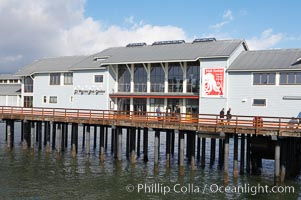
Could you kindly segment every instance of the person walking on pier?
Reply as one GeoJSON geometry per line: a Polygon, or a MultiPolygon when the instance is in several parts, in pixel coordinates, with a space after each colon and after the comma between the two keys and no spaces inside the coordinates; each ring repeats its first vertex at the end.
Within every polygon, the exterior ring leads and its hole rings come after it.
{"type": "Polygon", "coordinates": [[[232,119],[231,108],[229,108],[226,115],[227,121],[227,125],[231,124],[230,123],[231,117],[232,119]]]}
{"type": "Polygon", "coordinates": [[[220,110],[220,114],[219,117],[220,115],[221,124],[223,124],[225,113],[224,112],[224,108],[222,108],[221,112],[220,110]]]}
{"type": "Polygon", "coordinates": [[[160,110],[160,106],[158,105],[156,109],[156,114],[159,121],[160,119],[161,111],[160,110]]]}

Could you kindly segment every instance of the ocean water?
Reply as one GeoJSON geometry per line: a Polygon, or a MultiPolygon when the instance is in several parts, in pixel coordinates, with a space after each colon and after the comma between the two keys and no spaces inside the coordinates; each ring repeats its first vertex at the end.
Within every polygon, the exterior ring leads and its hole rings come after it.
{"type": "MultiPolygon", "coordinates": [[[[91,145],[90,155],[86,155],[85,150],[81,148],[81,138],[79,138],[79,147],[77,157],[72,159],[70,145],[68,141],[68,147],[63,153],[59,154],[54,150],[46,154],[44,145],[40,151],[36,145],[34,152],[23,150],[20,137],[20,125],[16,122],[14,148],[11,152],[7,150],[5,139],[5,124],[0,122],[0,199],[26,199],[30,200],[47,199],[166,199],[271,199],[298,199],[301,195],[301,176],[288,180],[281,184],[274,184],[274,162],[269,160],[263,160],[262,175],[240,175],[237,179],[233,179],[233,142],[230,138],[229,175],[229,181],[227,185],[223,181],[223,172],[218,166],[218,153],[214,165],[210,166],[209,154],[210,140],[207,140],[206,165],[203,169],[197,161],[197,167],[194,171],[186,159],[183,172],[178,166],[177,135],[176,136],[175,156],[171,160],[171,167],[166,169],[165,148],[165,134],[161,133],[160,148],[160,159],[158,168],[154,168],[154,157],[153,153],[154,133],[149,131],[149,162],[144,163],[142,151],[141,156],[134,165],[125,156],[125,134],[123,134],[123,162],[116,161],[110,151],[110,137],[108,141],[108,149],[103,163],[99,161],[99,151],[98,147],[94,150],[91,145]],[[272,187],[276,192],[271,192],[272,187]],[[287,186],[291,187],[289,192],[287,186]]],[[[91,134],[91,144],[93,140],[93,134],[91,134]]]]}

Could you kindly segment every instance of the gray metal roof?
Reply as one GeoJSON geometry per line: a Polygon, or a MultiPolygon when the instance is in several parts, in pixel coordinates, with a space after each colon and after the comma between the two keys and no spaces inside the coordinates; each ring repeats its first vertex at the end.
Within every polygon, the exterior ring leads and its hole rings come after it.
{"type": "Polygon", "coordinates": [[[11,74],[0,74],[0,80],[18,80],[21,78],[16,76],[15,76],[11,74]]]}
{"type": "Polygon", "coordinates": [[[0,95],[20,95],[21,93],[21,84],[0,84],[0,95]]]}
{"type": "Polygon", "coordinates": [[[276,70],[294,70],[301,69],[301,49],[277,49],[273,50],[248,51],[242,52],[229,67],[227,71],[253,71],[276,70]]]}
{"type": "Polygon", "coordinates": [[[101,65],[115,64],[136,63],[164,62],[183,61],[194,61],[200,58],[224,57],[228,57],[237,49],[239,45],[243,44],[247,48],[243,40],[218,40],[216,41],[207,42],[189,43],[175,44],[157,45],[153,45],[133,47],[120,47],[110,48],[96,54],[90,56],[80,62],[73,65],[70,69],[72,70],[88,68],[95,68],[101,65]],[[101,61],[94,61],[98,58],[101,61]]]}
{"type": "Polygon", "coordinates": [[[52,72],[59,72],[68,71],[69,68],[76,63],[87,57],[85,56],[66,56],[66,57],[46,58],[34,61],[34,62],[30,64],[25,66],[15,73],[15,75],[21,76],[25,76],[30,75],[35,73],[52,72]]]}

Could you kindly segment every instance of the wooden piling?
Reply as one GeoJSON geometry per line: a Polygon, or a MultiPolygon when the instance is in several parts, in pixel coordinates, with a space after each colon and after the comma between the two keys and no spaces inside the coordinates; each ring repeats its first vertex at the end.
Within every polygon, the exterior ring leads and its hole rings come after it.
{"type": "Polygon", "coordinates": [[[179,133],[179,164],[180,168],[184,168],[184,132],[180,130],[179,133]]]}
{"type": "Polygon", "coordinates": [[[199,136],[197,134],[197,156],[196,157],[199,162],[200,159],[200,155],[201,145],[201,141],[199,136]]]}
{"type": "Polygon", "coordinates": [[[137,132],[137,156],[139,159],[140,155],[140,149],[141,135],[141,129],[142,128],[138,127],[137,132]]]}
{"type": "Polygon", "coordinates": [[[171,154],[170,156],[171,148],[171,132],[167,130],[166,133],[166,167],[169,168],[170,168],[170,160],[171,154]]]}
{"type": "Polygon", "coordinates": [[[240,154],[240,174],[242,175],[244,174],[244,170],[245,156],[245,135],[243,134],[241,134],[241,139],[240,154]]]}
{"type": "Polygon", "coordinates": [[[85,128],[86,126],[86,156],[88,157],[90,154],[90,125],[86,125],[85,128]]]}
{"type": "Polygon", "coordinates": [[[72,135],[71,140],[72,156],[74,159],[76,156],[77,151],[76,148],[76,142],[77,138],[76,136],[78,133],[77,134],[78,130],[78,124],[74,123],[72,123],[71,134],[72,135]]]}
{"type": "Polygon", "coordinates": [[[61,152],[61,144],[62,130],[62,125],[63,124],[59,123],[57,125],[56,141],[56,150],[59,155],[61,152]]]}
{"type": "Polygon", "coordinates": [[[233,152],[234,150],[233,155],[234,155],[233,158],[233,174],[234,178],[237,178],[238,176],[238,134],[234,134],[234,145],[233,152]]]}
{"type": "Polygon", "coordinates": [[[55,150],[56,144],[56,126],[57,126],[56,122],[52,122],[52,149],[55,150]]]}
{"type": "Polygon", "coordinates": [[[174,159],[174,155],[175,143],[175,134],[174,130],[172,130],[170,131],[171,135],[171,155],[174,159]]]}
{"type": "Polygon", "coordinates": [[[105,135],[104,130],[105,132],[105,130],[104,126],[100,126],[100,143],[99,141],[100,148],[99,146],[100,161],[103,162],[104,160],[104,154],[105,148],[104,150],[105,135]]]}
{"type": "Polygon", "coordinates": [[[223,139],[219,139],[219,155],[218,162],[219,168],[222,168],[223,164],[224,154],[224,141],[223,139]]]}
{"type": "Polygon", "coordinates": [[[159,162],[159,147],[160,143],[159,145],[160,130],[156,129],[155,132],[154,148],[154,161],[155,167],[157,167],[159,162]]]}
{"type": "Polygon", "coordinates": [[[23,144],[24,134],[24,120],[21,120],[20,124],[21,122],[21,141],[23,144]]]}
{"type": "Polygon", "coordinates": [[[206,152],[206,138],[202,138],[202,146],[201,161],[201,166],[204,167],[205,167],[206,152]]]}
{"type": "Polygon", "coordinates": [[[251,136],[250,134],[247,134],[247,138],[246,153],[246,172],[249,173],[250,173],[250,168],[251,168],[250,166],[251,154],[251,150],[250,146],[251,148],[250,144],[251,136]]]}
{"type": "Polygon", "coordinates": [[[45,121],[44,124],[44,140],[45,138],[44,144],[46,141],[46,153],[49,153],[50,151],[50,123],[49,121],[45,121]]]}
{"type": "Polygon", "coordinates": [[[188,133],[192,136],[190,138],[191,142],[190,155],[191,169],[194,170],[196,169],[195,162],[195,139],[196,137],[194,132],[192,132],[188,133]]]}
{"type": "Polygon", "coordinates": [[[30,123],[31,134],[30,145],[31,152],[32,151],[34,151],[34,147],[35,135],[35,124],[32,120],[30,123]]]}
{"type": "Polygon", "coordinates": [[[191,150],[190,152],[191,148],[191,136],[188,132],[186,135],[186,157],[190,163],[190,154],[191,150]]]}
{"type": "Polygon", "coordinates": [[[134,164],[136,163],[136,159],[135,146],[136,130],[135,128],[131,128],[130,142],[131,150],[130,148],[131,156],[131,163],[134,164]]]}
{"type": "Polygon", "coordinates": [[[28,148],[30,144],[30,122],[26,120],[24,120],[23,123],[23,148],[24,150],[28,149],[28,148]]]}
{"type": "Polygon", "coordinates": [[[114,139],[113,143],[114,143],[113,147],[114,151],[113,149],[114,153],[113,151],[114,155],[114,158],[117,159],[118,157],[118,134],[119,130],[117,130],[121,128],[120,127],[116,127],[114,133],[114,139]]]}
{"type": "Polygon", "coordinates": [[[211,138],[211,142],[210,146],[211,144],[210,149],[210,166],[214,165],[215,160],[216,148],[216,140],[215,138],[211,138]]]}
{"type": "Polygon", "coordinates": [[[67,148],[68,146],[68,127],[69,129],[68,123],[64,123],[65,128],[64,131],[64,147],[67,148]]]}
{"type": "Polygon", "coordinates": [[[114,139],[115,136],[115,131],[116,127],[114,126],[112,126],[111,129],[111,154],[115,153],[114,152],[115,137],[114,139]]]}
{"type": "Polygon", "coordinates": [[[117,155],[117,159],[118,161],[122,161],[122,129],[120,126],[118,129],[117,127],[118,135],[117,139],[118,143],[117,150],[118,151],[117,155]]]}
{"type": "Polygon", "coordinates": [[[36,133],[38,145],[38,149],[41,150],[42,148],[42,122],[36,122],[36,133]]]}
{"type": "Polygon", "coordinates": [[[131,136],[130,132],[130,128],[127,128],[126,131],[126,157],[129,158],[130,156],[130,148],[131,150],[130,145],[130,134],[131,136]]]}
{"type": "Polygon", "coordinates": [[[108,126],[106,126],[104,127],[105,139],[104,140],[105,144],[104,145],[105,151],[107,151],[108,141],[108,126]]]}
{"type": "Polygon", "coordinates": [[[13,136],[12,132],[12,128],[11,123],[12,125],[11,121],[13,120],[6,120],[6,127],[7,143],[7,148],[9,151],[12,150],[12,134],[13,136]]]}
{"type": "Polygon", "coordinates": [[[93,149],[95,150],[97,145],[97,125],[94,125],[94,135],[93,139],[94,139],[93,145],[93,149]]]}
{"type": "Polygon", "coordinates": [[[228,183],[228,166],[229,150],[229,138],[228,134],[226,134],[224,144],[224,183],[228,183]]]}
{"type": "Polygon", "coordinates": [[[144,128],[143,133],[143,148],[144,162],[148,162],[148,128],[144,128]]]}
{"type": "Polygon", "coordinates": [[[275,177],[276,180],[277,182],[280,176],[280,143],[281,142],[277,141],[275,147],[275,161],[274,163],[275,177]]]}
{"type": "Polygon", "coordinates": [[[83,124],[83,129],[82,133],[83,131],[82,142],[82,148],[86,147],[85,146],[86,138],[85,140],[86,134],[86,126],[87,125],[83,124]]]}

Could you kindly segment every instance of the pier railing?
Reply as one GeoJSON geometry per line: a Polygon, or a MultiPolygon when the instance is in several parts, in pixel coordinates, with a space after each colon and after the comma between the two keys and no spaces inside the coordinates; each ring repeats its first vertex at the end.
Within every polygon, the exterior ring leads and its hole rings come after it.
{"type": "Polygon", "coordinates": [[[219,115],[205,114],[163,113],[150,112],[103,110],[74,109],[54,108],[30,108],[18,107],[2,106],[0,109],[0,116],[2,120],[8,119],[42,121],[49,121],[75,123],[81,123],[107,125],[143,127],[166,129],[174,129],[213,133],[227,132],[268,135],[287,136],[301,137],[301,130],[300,119],[294,118],[279,117],[259,116],[251,116],[233,115],[231,119],[219,118],[219,115]]]}

